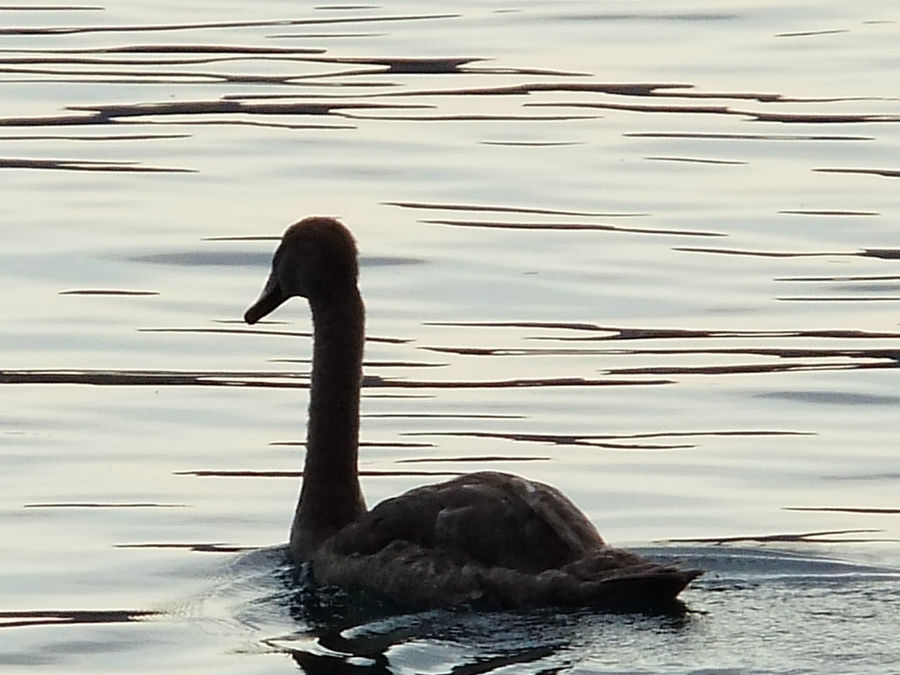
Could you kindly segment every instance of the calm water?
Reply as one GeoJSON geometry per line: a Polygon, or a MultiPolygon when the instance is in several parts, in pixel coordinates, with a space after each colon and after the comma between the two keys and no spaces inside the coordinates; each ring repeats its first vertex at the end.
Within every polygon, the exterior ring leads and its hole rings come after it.
{"type": "Polygon", "coordinates": [[[0,278],[3,288],[0,377],[0,671],[93,672],[329,673],[886,672],[900,662],[896,625],[900,609],[900,188],[900,19],[896,2],[391,2],[375,5],[110,0],[91,5],[0,4],[0,278]],[[310,213],[342,216],[359,238],[369,328],[363,397],[364,486],[369,502],[457,472],[486,468],[514,471],[559,486],[587,511],[608,540],[710,570],[683,595],[687,611],[676,616],[624,616],[569,612],[391,614],[334,597],[310,598],[285,562],[284,549],[302,455],[309,350],[308,313],[291,303],[254,331],[238,320],[263,283],[275,239],[286,225],[310,213]]]}

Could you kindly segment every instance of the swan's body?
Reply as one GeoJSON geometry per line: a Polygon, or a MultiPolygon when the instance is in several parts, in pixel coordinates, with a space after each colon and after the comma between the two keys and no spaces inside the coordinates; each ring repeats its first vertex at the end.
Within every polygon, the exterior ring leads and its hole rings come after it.
{"type": "Polygon", "coordinates": [[[483,472],[468,474],[440,484],[421,487],[381,503],[367,512],[359,485],[357,469],[360,388],[364,331],[364,310],[357,286],[356,246],[351,235],[342,224],[328,218],[308,218],[288,228],[275,255],[272,273],[258,301],[244,315],[252,325],[294,294],[309,299],[314,323],[314,347],[304,479],[291,531],[290,554],[296,562],[308,562],[317,582],[364,588],[408,606],[425,607],[484,601],[505,606],[544,604],[615,606],[645,606],[669,602],[700,572],[653,563],[633,553],[608,546],[585,515],[555,488],[505,473],[483,472]]]}

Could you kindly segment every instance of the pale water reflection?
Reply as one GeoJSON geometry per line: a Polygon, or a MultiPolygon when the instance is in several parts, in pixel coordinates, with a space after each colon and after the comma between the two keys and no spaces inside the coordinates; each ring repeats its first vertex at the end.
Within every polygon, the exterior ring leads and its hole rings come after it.
{"type": "Polygon", "coordinates": [[[149,671],[481,673],[688,672],[712,668],[762,672],[884,672],[900,659],[894,628],[899,600],[900,275],[897,52],[900,19],[894,2],[788,4],[782,3],[558,2],[344,5],[197,2],[187,5],[113,0],[97,3],[0,5],[0,275],[4,288],[0,397],[0,671],[149,671]],[[709,570],[684,594],[685,610],[655,617],[555,611],[398,613],[333,595],[309,597],[282,552],[300,474],[310,326],[303,307],[289,307],[257,330],[239,324],[284,226],[310,212],[343,217],[359,239],[369,324],[363,395],[362,480],[369,504],[417,485],[471,470],[508,470],[559,486],[588,513],[608,540],[709,570]]]}

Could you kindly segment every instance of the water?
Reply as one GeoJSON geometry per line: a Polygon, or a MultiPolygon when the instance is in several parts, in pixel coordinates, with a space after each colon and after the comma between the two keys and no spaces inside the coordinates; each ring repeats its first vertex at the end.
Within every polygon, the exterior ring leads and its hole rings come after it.
{"type": "Polygon", "coordinates": [[[346,4],[110,2],[99,5],[0,5],[0,136],[3,311],[0,428],[0,664],[5,672],[157,671],[478,673],[483,672],[886,672],[898,661],[898,380],[900,277],[897,54],[898,20],[894,3],[555,2],[346,4]],[[255,331],[238,321],[263,284],[274,241],[286,225],[311,212],[342,216],[359,238],[369,329],[363,397],[363,484],[369,503],[456,472],[486,468],[512,471],[557,485],[585,509],[608,540],[709,570],[683,594],[687,611],[667,617],[549,611],[511,613],[439,612],[401,615],[305,595],[284,558],[283,544],[297,491],[309,353],[308,314],[298,301],[255,331]]]}

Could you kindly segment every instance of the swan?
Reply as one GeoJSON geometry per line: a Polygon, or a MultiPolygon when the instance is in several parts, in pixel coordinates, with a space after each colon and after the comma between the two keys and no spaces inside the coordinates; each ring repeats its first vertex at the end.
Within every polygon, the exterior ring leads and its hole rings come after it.
{"type": "Polygon", "coordinates": [[[243,319],[252,326],[292,296],[306,297],[312,312],[313,348],[305,463],[301,490],[290,533],[289,554],[296,565],[308,565],[315,583],[367,590],[403,606],[418,608],[445,607],[469,603],[505,607],[552,605],[641,608],[670,603],[701,571],[654,563],[632,552],[607,545],[589,519],[555,487],[501,472],[475,472],[435,485],[420,487],[366,509],[358,478],[359,407],[364,335],[364,307],[357,284],[358,269],[356,244],[347,227],[329,217],[308,217],[288,227],[274,255],[271,273],[258,300],[247,309],[243,319]]]}

